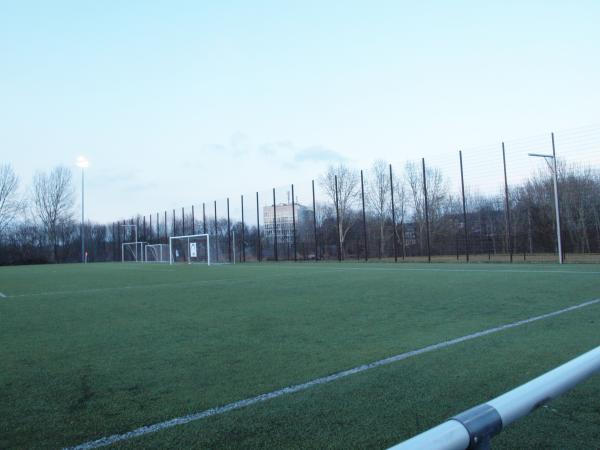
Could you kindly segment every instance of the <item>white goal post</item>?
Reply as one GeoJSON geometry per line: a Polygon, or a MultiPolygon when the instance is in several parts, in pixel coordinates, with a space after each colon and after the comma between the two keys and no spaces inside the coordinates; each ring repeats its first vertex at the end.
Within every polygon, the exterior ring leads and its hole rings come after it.
{"type": "Polygon", "coordinates": [[[169,261],[171,265],[178,262],[184,262],[189,264],[194,263],[205,263],[210,266],[211,264],[210,238],[209,234],[196,234],[192,235],[174,236],[169,238],[169,261]]]}
{"type": "Polygon", "coordinates": [[[135,241],[133,242],[126,242],[122,243],[122,262],[144,262],[144,247],[146,243],[142,242],[135,241]]]}
{"type": "Polygon", "coordinates": [[[147,244],[144,249],[144,262],[149,263],[170,263],[170,252],[168,244],[147,244]]]}

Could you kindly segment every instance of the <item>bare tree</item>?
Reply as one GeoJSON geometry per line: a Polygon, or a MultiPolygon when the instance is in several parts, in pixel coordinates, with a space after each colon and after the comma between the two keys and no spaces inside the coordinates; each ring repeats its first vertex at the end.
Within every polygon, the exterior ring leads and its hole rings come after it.
{"type": "Polygon", "coordinates": [[[390,209],[390,187],[388,171],[388,164],[382,160],[376,160],[373,164],[367,186],[367,202],[377,221],[379,236],[379,258],[383,257],[385,238],[384,240],[385,223],[388,218],[390,209]]]}
{"type": "Polygon", "coordinates": [[[325,190],[333,205],[335,205],[336,197],[335,180],[337,176],[338,210],[339,208],[339,223],[338,234],[341,247],[342,257],[344,253],[344,242],[347,234],[355,220],[355,216],[352,212],[352,208],[360,194],[360,179],[357,171],[343,164],[336,166],[330,166],[325,174],[319,177],[319,183],[325,190]]]}
{"type": "MultiPolygon", "coordinates": [[[[438,231],[439,219],[443,216],[448,200],[448,183],[444,178],[442,173],[438,168],[426,167],[428,203],[428,211],[430,231],[432,238],[438,231]]],[[[415,223],[418,227],[418,238],[421,251],[424,251],[424,240],[426,224],[425,221],[425,203],[422,172],[415,162],[407,162],[405,168],[405,176],[410,190],[415,223]]]]}
{"type": "Polygon", "coordinates": [[[0,165],[0,238],[7,228],[14,220],[22,208],[22,202],[19,200],[18,195],[19,179],[10,165],[6,164],[7,165],[0,165]]]}
{"type": "Polygon", "coordinates": [[[33,201],[35,213],[40,221],[45,230],[49,242],[52,247],[54,261],[58,261],[58,247],[62,229],[72,221],[73,208],[74,204],[74,189],[72,181],[72,173],[67,167],[59,166],[54,169],[48,174],[40,172],[35,174],[33,182],[33,201]]]}
{"type": "Polygon", "coordinates": [[[414,215],[413,221],[418,229],[417,237],[419,245],[420,251],[423,252],[423,235],[425,227],[424,208],[424,201],[422,179],[417,165],[412,162],[407,162],[405,166],[405,177],[407,181],[411,196],[413,213],[414,215]]]}
{"type": "Polygon", "coordinates": [[[394,199],[396,215],[396,222],[394,231],[395,235],[395,240],[399,238],[402,246],[402,254],[404,258],[406,255],[406,246],[404,228],[407,212],[407,204],[408,200],[407,195],[407,187],[404,178],[400,177],[395,177],[394,182],[394,199]],[[399,224],[400,228],[398,231],[398,225],[399,224]]]}

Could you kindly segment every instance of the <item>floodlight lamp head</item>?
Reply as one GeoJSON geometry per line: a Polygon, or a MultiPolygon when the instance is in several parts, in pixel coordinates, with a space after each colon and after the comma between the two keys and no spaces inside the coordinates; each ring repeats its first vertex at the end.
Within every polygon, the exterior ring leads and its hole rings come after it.
{"type": "Polygon", "coordinates": [[[76,165],[81,168],[88,168],[89,166],[89,161],[83,156],[79,156],[76,161],[76,165]]]}

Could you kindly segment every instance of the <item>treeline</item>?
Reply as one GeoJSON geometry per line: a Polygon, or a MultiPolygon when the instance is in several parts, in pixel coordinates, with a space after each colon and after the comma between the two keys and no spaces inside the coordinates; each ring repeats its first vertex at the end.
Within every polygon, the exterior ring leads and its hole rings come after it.
{"type": "MultiPolygon", "coordinates": [[[[553,184],[550,170],[537,172],[524,182],[508,187],[508,197],[502,185],[498,187],[498,192],[490,194],[465,193],[465,210],[461,192],[452,192],[449,181],[438,168],[425,167],[425,179],[422,166],[408,162],[400,173],[393,174],[389,165],[379,160],[364,176],[364,202],[362,196],[361,173],[342,166],[330,169],[319,181],[329,195],[331,205],[335,205],[335,182],[337,178],[338,211],[323,205],[324,216],[321,225],[329,223],[329,229],[339,228],[332,238],[338,239],[342,258],[353,257],[388,258],[392,257],[445,256],[472,254],[494,255],[503,254],[528,255],[556,253],[557,247],[553,184]],[[362,212],[363,202],[365,210],[364,220],[362,212]]],[[[558,165],[558,185],[563,251],[569,253],[600,253],[600,172],[587,167],[570,166],[563,163],[558,165]]]]}
{"type": "MultiPolygon", "coordinates": [[[[121,260],[121,242],[134,240],[132,229],[122,225],[136,225],[138,232],[137,240],[152,243],[168,243],[168,236],[204,232],[211,233],[216,258],[227,262],[234,252],[239,260],[346,259],[382,258],[455,257],[463,259],[467,252],[471,255],[522,255],[523,259],[538,254],[554,254],[557,246],[552,172],[540,171],[518,185],[509,186],[508,198],[500,185],[497,193],[485,194],[466,191],[464,214],[462,193],[451,188],[449,179],[437,168],[408,163],[397,171],[383,161],[376,161],[370,169],[363,172],[343,164],[331,167],[316,180],[315,186],[322,201],[306,204],[307,210],[296,218],[296,238],[279,236],[276,249],[274,236],[269,236],[250,219],[243,226],[238,218],[207,218],[205,224],[201,215],[191,216],[190,211],[142,215],[105,224],[86,223],[84,233],[89,262],[121,260]]],[[[81,260],[81,230],[75,216],[75,190],[71,171],[63,166],[46,173],[36,173],[27,189],[20,189],[20,181],[11,166],[0,166],[0,264],[75,262],[81,260]]],[[[558,180],[563,248],[565,253],[582,254],[600,253],[600,172],[588,167],[570,166],[559,164],[558,180]]]]}
{"type": "MultiPolygon", "coordinates": [[[[80,224],[75,221],[75,191],[72,171],[68,168],[60,166],[48,172],[39,172],[35,174],[30,184],[22,189],[21,181],[10,165],[0,165],[0,265],[72,262],[81,261],[81,235],[80,224]]],[[[108,227],[101,224],[93,224],[88,222],[85,226],[86,245],[90,261],[103,261],[112,260],[116,255],[111,244],[113,237],[108,232],[108,227]]]]}

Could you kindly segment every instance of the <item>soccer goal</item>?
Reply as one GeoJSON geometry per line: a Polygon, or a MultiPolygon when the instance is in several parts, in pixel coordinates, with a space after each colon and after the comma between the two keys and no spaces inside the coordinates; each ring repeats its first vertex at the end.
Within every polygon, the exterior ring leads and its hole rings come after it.
{"type": "Polygon", "coordinates": [[[144,262],[144,248],[145,242],[123,242],[122,245],[122,262],[144,262]]]}
{"type": "Polygon", "coordinates": [[[210,236],[207,234],[197,234],[195,235],[175,236],[169,237],[169,246],[170,262],[171,264],[176,263],[204,263],[211,266],[210,236]]]}
{"type": "Polygon", "coordinates": [[[147,244],[144,249],[144,262],[149,263],[170,263],[170,254],[169,245],[165,244],[147,244]]]}

